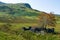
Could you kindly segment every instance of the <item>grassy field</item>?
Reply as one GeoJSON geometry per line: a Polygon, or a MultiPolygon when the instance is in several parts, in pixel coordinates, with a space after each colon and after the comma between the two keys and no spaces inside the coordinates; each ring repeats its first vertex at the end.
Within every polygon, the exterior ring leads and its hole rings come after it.
{"type": "MultiPolygon", "coordinates": [[[[34,26],[35,25],[35,26],[38,26],[38,24],[37,23],[9,23],[11,25],[9,28],[10,28],[11,30],[14,30],[14,31],[8,32],[8,31],[4,32],[3,30],[2,31],[0,30],[0,40],[60,40],[60,34],[45,34],[45,35],[41,35],[41,34],[37,35],[37,34],[29,31],[23,31],[19,29],[23,27],[29,27],[29,26],[34,26]],[[17,31],[17,33],[15,32],[14,31],[17,31]],[[14,32],[14,33],[13,33],[14,32]]],[[[60,32],[60,23],[58,21],[56,25],[55,30],[56,32],[60,32]]],[[[0,27],[7,24],[6,23],[0,23],[0,27]]],[[[3,29],[6,30],[6,29],[3,29]]]]}
{"type": "MultiPolygon", "coordinates": [[[[38,26],[38,24],[36,23],[10,23],[11,27],[11,29],[16,29],[24,27],[34,26],[38,26]]],[[[58,23],[57,22],[56,27],[54,27],[56,31],[60,31],[60,23],[58,23]]],[[[1,26],[5,24],[8,24],[6,23],[0,23],[0,27],[1,26]]]]}
{"type": "MultiPolygon", "coordinates": [[[[11,29],[16,30],[16,28],[18,32],[16,32],[20,34],[11,33],[2,31],[0,31],[0,40],[60,40],[60,34],[51,34],[39,35],[41,34],[38,35],[35,33],[28,31],[25,32],[21,30],[19,30],[17,29],[24,27],[22,26],[26,27],[34,25],[38,26],[37,25],[36,23],[9,23],[13,26],[8,27],[11,29]]],[[[55,30],[56,32],[60,32],[60,26],[59,28],[60,24],[56,24],[55,30]]],[[[0,26],[7,24],[5,23],[0,23],[0,26]]],[[[13,30],[12,32],[14,32],[13,30]]]]}
{"type": "Polygon", "coordinates": [[[60,40],[60,34],[54,35],[55,34],[51,34],[39,35],[41,34],[37,35],[34,33],[28,31],[22,32],[24,31],[20,31],[21,34],[15,35],[16,34],[11,34],[4,32],[0,31],[0,40],[60,40]]]}

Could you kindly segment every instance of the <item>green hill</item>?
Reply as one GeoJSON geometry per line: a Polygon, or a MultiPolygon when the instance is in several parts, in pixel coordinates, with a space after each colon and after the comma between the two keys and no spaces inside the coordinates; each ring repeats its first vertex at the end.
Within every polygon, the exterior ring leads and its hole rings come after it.
{"type": "Polygon", "coordinates": [[[0,12],[8,12],[6,13],[11,14],[17,16],[27,16],[25,15],[30,16],[34,16],[38,15],[38,13],[39,11],[32,9],[30,5],[27,3],[19,3],[15,4],[1,4],[0,7],[0,12]]]}
{"type": "MultiPolygon", "coordinates": [[[[12,22],[16,23],[25,22],[37,22],[37,18],[38,20],[37,16],[43,12],[41,11],[39,11],[34,9],[27,3],[20,3],[14,4],[8,3],[10,4],[6,3],[0,2],[0,22],[12,22]]],[[[55,17],[59,18],[58,15],[55,17]]]]}
{"type": "Polygon", "coordinates": [[[38,16],[38,15],[42,13],[42,11],[39,11],[34,9],[27,3],[19,3],[15,4],[9,3],[10,4],[6,3],[0,2],[0,22],[14,22],[18,23],[23,22],[37,22],[38,16]]]}
{"type": "Polygon", "coordinates": [[[18,22],[23,22],[21,20],[25,20],[26,21],[26,20],[31,20],[31,17],[32,19],[36,19],[37,17],[36,16],[38,16],[40,12],[41,13],[40,11],[36,10],[35,9],[32,9],[32,7],[28,3],[7,4],[7,3],[2,3],[2,2],[0,2],[0,20],[1,22],[7,22],[8,21],[8,22],[11,22],[12,21],[13,22],[13,21],[16,22],[17,20],[18,22]],[[8,20],[6,21],[6,20],[8,20]],[[35,17],[36,17],[36,18],[35,17]]]}

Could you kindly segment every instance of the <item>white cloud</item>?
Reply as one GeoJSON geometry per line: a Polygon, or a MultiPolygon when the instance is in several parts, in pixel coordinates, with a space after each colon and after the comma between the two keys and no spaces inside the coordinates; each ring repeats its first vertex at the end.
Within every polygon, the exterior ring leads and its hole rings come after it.
{"type": "Polygon", "coordinates": [[[26,0],[0,0],[1,1],[7,3],[15,3],[26,2],[26,0]]]}

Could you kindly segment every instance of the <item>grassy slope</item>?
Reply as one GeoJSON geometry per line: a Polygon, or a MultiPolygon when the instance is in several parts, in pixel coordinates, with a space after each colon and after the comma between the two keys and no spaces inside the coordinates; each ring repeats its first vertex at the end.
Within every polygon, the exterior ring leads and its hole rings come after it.
{"type": "Polygon", "coordinates": [[[37,22],[32,20],[36,20],[38,15],[41,14],[41,12],[37,10],[35,10],[31,8],[28,8],[28,6],[27,7],[24,4],[2,4],[0,5],[1,8],[0,8],[1,10],[0,10],[0,18],[2,16],[3,19],[0,19],[0,22],[2,22],[2,21],[7,22],[7,21],[9,22],[9,21],[11,22],[12,21],[12,22],[24,22],[25,21],[25,22],[32,22],[33,21],[33,22],[37,22]],[[10,18],[11,20],[9,20],[10,18]],[[4,20],[5,19],[5,21],[4,20]],[[3,20],[1,21],[1,20],[3,20]],[[6,20],[8,20],[6,21],[6,20]],[[27,20],[27,21],[26,21],[27,20]]]}

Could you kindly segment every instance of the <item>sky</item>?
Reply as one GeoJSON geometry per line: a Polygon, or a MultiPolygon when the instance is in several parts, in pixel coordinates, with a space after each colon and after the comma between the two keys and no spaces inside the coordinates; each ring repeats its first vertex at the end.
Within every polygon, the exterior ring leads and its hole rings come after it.
{"type": "Polygon", "coordinates": [[[10,3],[29,3],[33,9],[40,10],[38,11],[43,11],[49,13],[50,12],[54,12],[56,14],[60,14],[60,0],[0,0],[1,2],[10,3]]]}

